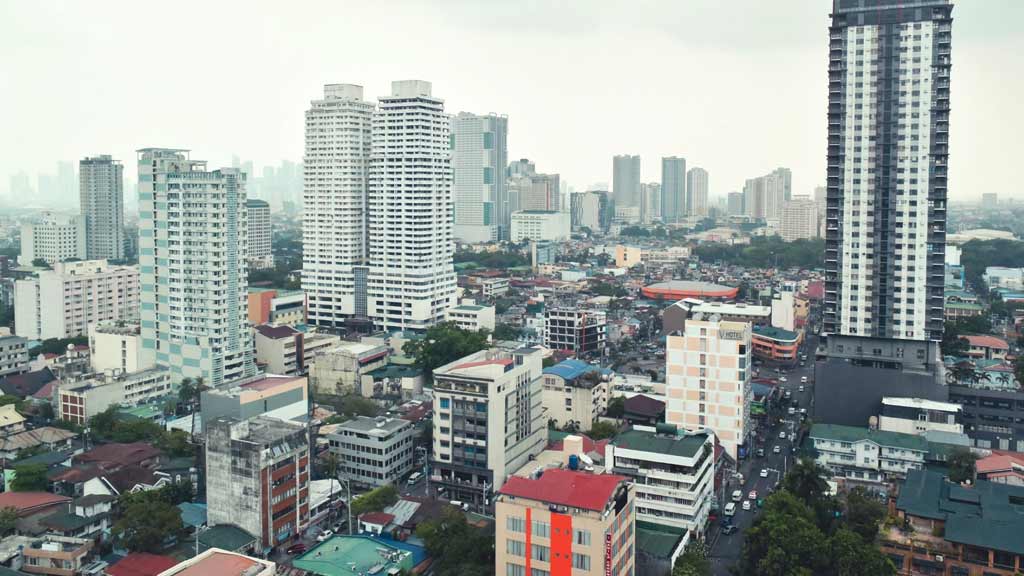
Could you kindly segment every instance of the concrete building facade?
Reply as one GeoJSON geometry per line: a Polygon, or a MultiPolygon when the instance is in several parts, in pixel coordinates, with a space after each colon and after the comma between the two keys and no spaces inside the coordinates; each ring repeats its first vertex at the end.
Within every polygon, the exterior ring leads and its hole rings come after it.
{"type": "Polygon", "coordinates": [[[357,485],[378,487],[390,484],[398,486],[405,475],[412,470],[414,457],[413,446],[417,431],[409,421],[402,419],[360,416],[355,419],[342,423],[328,437],[330,452],[338,458],[340,475],[357,485]]]}
{"type": "Polygon", "coordinates": [[[247,199],[246,204],[248,219],[248,263],[251,268],[268,268],[273,267],[271,216],[269,203],[256,199],[247,199]]]}
{"type": "Polygon", "coordinates": [[[85,221],[86,258],[120,260],[125,256],[123,169],[122,163],[108,155],[83,158],[79,163],[80,209],[85,221]]]}
{"type": "Polygon", "coordinates": [[[70,259],[86,260],[87,256],[85,217],[78,215],[60,215],[48,213],[37,223],[23,224],[21,228],[21,251],[17,261],[23,265],[31,265],[36,260],[42,260],[51,265],[70,259]]]}
{"type": "Polygon", "coordinates": [[[709,189],[708,172],[704,169],[699,167],[695,167],[688,170],[686,176],[686,205],[687,215],[702,218],[707,217],[709,213],[708,194],[709,189]]]}
{"type": "Polygon", "coordinates": [[[511,214],[511,242],[519,243],[525,240],[542,241],[563,241],[568,239],[571,231],[570,220],[570,214],[566,212],[531,210],[523,210],[511,214]]]}
{"type": "Polygon", "coordinates": [[[603,354],[607,337],[607,318],[604,312],[574,308],[563,308],[546,308],[544,314],[544,345],[549,348],[557,350],[571,350],[578,356],[588,354],[603,354]]]}
{"type": "Polygon", "coordinates": [[[508,238],[512,215],[508,210],[508,196],[504,174],[508,160],[507,155],[507,117],[493,114],[481,115],[461,112],[451,120],[454,215],[454,234],[456,239],[465,242],[489,242],[508,238]]]}
{"type": "Polygon", "coordinates": [[[661,184],[662,202],[661,215],[664,223],[677,223],[686,215],[686,177],[687,171],[685,158],[672,156],[662,158],[661,171],[661,184]]]}

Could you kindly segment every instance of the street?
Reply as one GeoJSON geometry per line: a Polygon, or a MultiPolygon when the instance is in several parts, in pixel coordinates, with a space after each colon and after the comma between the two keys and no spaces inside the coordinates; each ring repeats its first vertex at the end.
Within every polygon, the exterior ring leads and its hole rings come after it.
{"type": "Polygon", "coordinates": [[[718,576],[729,576],[729,568],[739,560],[745,534],[760,511],[755,502],[751,502],[751,511],[742,510],[742,502],[748,499],[750,491],[756,491],[759,499],[766,498],[797,458],[791,451],[793,444],[793,436],[799,426],[800,419],[799,408],[806,408],[809,414],[813,399],[814,359],[817,337],[810,334],[801,350],[809,357],[805,366],[796,366],[790,369],[783,368],[781,374],[775,372],[775,368],[764,365],[759,367],[758,378],[773,378],[786,377],[786,382],[779,382],[783,395],[788,389],[792,396],[789,405],[783,401],[784,411],[791,405],[795,410],[795,415],[783,415],[784,421],[780,424],[777,419],[769,429],[758,428],[756,439],[750,447],[749,457],[740,462],[739,471],[743,476],[742,486],[732,477],[719,493],[719,519],[708,527],[707,537],[714,574],[718,576]],[[732,493],[736,490],[742,490],[742,500],[736,503],[736,512],[730,521],[740,529],[729,536],[720,531],[725,519],[723,510],[726,504],[732,501],[732,493]],[[764,457],[756,456],[759,448],[764,450],[764,457]],[[767,477],[759,476],[762,469],[767,469],[767,477]],[[779,432],[785,432],[787,438],[779,439],[779,432]],[[780,446],[780,454],[774,453],[774,446],[780,446]],[[809,381],[805,384],[801,383],[803,376],[809,381]],[[798,391],[803,384],[804,392],[798,391]]]}

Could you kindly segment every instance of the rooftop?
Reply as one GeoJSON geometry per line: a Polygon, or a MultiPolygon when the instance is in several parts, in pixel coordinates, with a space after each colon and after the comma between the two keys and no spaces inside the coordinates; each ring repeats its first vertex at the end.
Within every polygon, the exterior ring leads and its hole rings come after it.
{"type": "Polygon", "coordinates": [[[563,469],[553,469],[545,472],[540,478],[532,479],[512,476],[499,491],[501,495],[528,499],[547,504],[553,504],[594,511],[603,511],[608,503],[614,496],[619,485],[626,482],[627,478],[623,476],[607,474],[599,475],[563,469]]]}
{"type": "Polygon", "coordinates": [[[962,406],[958,404],[937,401],[919,398],[893,397],[883,397],[882,402],[883,406],[891,406],[915,408],[919,409],[952,412],[958,412],[962,411],[962,406]]]}
{"type": "Polygon", "coordinates": [[[290,338],[299,333],[298,331],[291,327],[286,325],[276,326],[266,324],[262,324],[254,327],[255,330],[264,337],[272,339],[277,339],[290,338]]]}
{"type": "Polygon", "coordinates": [[[210,549],[190,560],[185,561],[162,573],[161,576],[248,576],[258,570],[260,566],[267,568],[274,567],[274,563],[218,549],[210,549]]]}
{"type": "Polygon", "coordinates": [[[558,376],[568,381],[572,381],[577,379],[585,374],[594,372],[603,373],[611,373],[599,367],[577,359],[569,359],[544,369],[543,373],[558,376]]]}
{"type": "Polygon", "coordinates": [[[15,508],[22,517],[35,511],[59,504],[69,502],[71,498],[46,492],[11,492],[9,491],[0,493],[0,509],[11,507],[15,508]]]}
{"type": "Polygon", "coordinates": [[[704,446],[708,443],[709,435],[705,433],[688,434],[672,436],[638,429],[633,429],[619,434],[611,441],[614,446],[626,449],[689,458],[696,458],[704,446]]]}
{"type": "Polygon", "coordinates": [[[1017,554],[1024,554],[1024,539],[1019,536],[1024,533],[1024,487],[979,480],[973,487],[965,487],[948,481],[943,474],[928,470],[911,470],[900,489],[896,507],[909,515],[946,521],[944,537],[947,541],[1017,554]]]}
{"type": "Polygon", "coordinates": [[[881,446],[890,447],[895,447],[925,452],[929,449],[927,440],[920,436],[902,433],[873,430],[851,426],[818,423],[813,425],[808,436],[813,439],[822,439],[846,442],[858,442],[864,440],[870,441],[881,446]]]}
{"type": "Polygon", "coordinates": [[[339,424],[337,431],[348,430],[363,433],[373,436],[384,436],[389,435],[397,431],[412,426],[408,420],[378,417],[378,418],[359,416],[353,419],[339,424]]]}
{"type": "Polygon", "coordinates": [[[967,340],[970,346],[975,347],[982,347],[1003,350],[1008,350],[1008,345],[1006,341],[998,337],[987,335],[966,335],[959,338],[967,340]]]}
{"type": "Polygon", "coordinates": [[[718,314],[769,317],[771,314],[771,307],[741,303],[711,302],[701,302],[691,306],[691,312],[717,313],[718,314]]]}
{"type": "Polygon", "coordinates": [[[111,576],[156,576],[178,564],[176,559],[167,556],[138,552],[132,552],[113,565],[106,568],[106,575],[111,576]]]}
{"type": "Polygon", "coordinates": [[[403,570],[411,570],[425,560],[426,554],[422,548],[409,544],[367,536],[334,536],[293,560],[292,566],[320,576],[362,576],[368,574],[387,575],[392,569],[403,570]]]}
{"type": "MultiPolygon", "coordinates": [[[[434,377],[454,376],[469,377],[494,380],[514,368],[515,362],[514,353],[496,348],[492,348],[480,351],[435,369],[434,377]]],[[[532,353],[533,349],[525,351],[532,353]]]]}
{"type": "Polygon", "coordinates": [[[752,334],[756,336],[760,336],[774,340],[781,341],[796,341],[799,337],[799,332],[791,331],[780,328],[768,326],[752,326],[752,334]]]}
{"type": "Polygon", "coordinates": [[[656,417],[662,415],[665,410],[665,403],[662,401],[643,394],[637,394],[625,399],[624,404],[624,412],[627,414],[649,417],[656,417]]]}

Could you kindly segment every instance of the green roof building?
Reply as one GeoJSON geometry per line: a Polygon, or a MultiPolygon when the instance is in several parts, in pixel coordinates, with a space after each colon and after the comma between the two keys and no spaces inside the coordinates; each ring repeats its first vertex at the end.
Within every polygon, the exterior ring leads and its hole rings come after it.
{"type": "Polygon", "coordinates": [[[893,478],[903,478],[909,471],[923,468],[930,447],[928,442],[923,436],[848,426],[825,424],[815,424],[808,435],[818,463],[827,468],[836,476],[862,482],[884,483],[893,478]]]}

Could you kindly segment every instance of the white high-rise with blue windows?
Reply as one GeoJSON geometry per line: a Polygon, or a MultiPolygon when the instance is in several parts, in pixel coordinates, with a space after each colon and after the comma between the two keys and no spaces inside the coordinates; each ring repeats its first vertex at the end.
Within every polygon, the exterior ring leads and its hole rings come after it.
{"type": "Polygon", "coordinates": [[[144,362],[169,366],[174,384],[185,378],[202,378],[207,385],[216,386],[255,374],[251,328],[247,317],[247,225],[245,175],[232,167],[208,172],[205,161],[191,160],[186,149],[147,148],[138,151],[139,199],[139,253],[141,284],[141,332],[144,362]]]}
{"type": "Polygon", "coordinates": [[[504,172],[507,161],[507,117],[494,115],[479,115],[463,112],[451,119],[454,214],[454,234],[457,239],[464,242],[488,242],[508,238],[510,233],[511,215],[504,172]]]}

